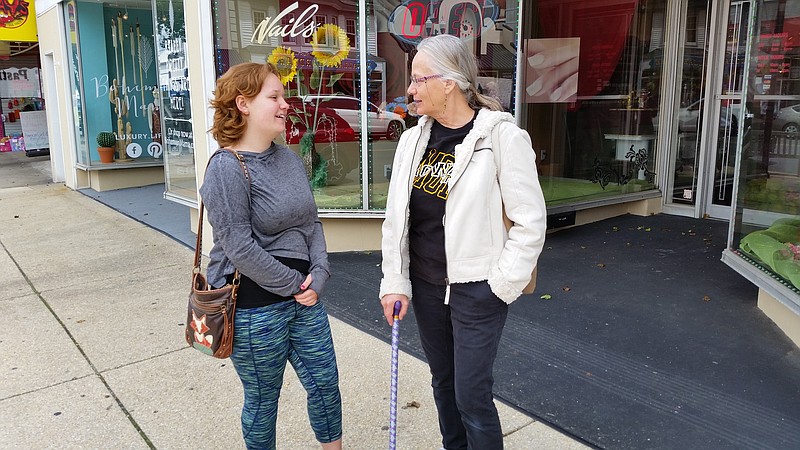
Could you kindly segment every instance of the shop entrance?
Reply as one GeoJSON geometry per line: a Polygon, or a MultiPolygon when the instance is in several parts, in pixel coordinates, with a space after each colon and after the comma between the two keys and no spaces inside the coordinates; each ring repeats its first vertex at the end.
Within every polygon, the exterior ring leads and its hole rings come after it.
{"type": "Polygon", "coordinates": [[[707,128],[718,132],[707,133],[708,157],[705,165],[703,215],[707,217],[729,220],[731,215],[730,209],[734,193],[734,180],[736,155],[742,150],[742,145],[751,129],[753,115],[745,103],[746,81],[749,56],[748,45],[752,30],[755,8],[751,1],[732,1],[727,9],[727,21],[719,21],[726,26],[725,32],[718,32],[717,36],[724,36],[724,40],[716,43],[715,60],[719,63],[712,65],[714,101],[714,107],[707,123],[719,125],[707,128]]]}
{"type": "Polygon", "coordinates": [[[735,157],[743,137],[749,132],[752,114],[744,105],[748,33],[754,8],[750,1],[734,1],[729,4],[715,4],[707,0],[686,0],[681,7],[682,27],[678,46],[680,63],[675,103],[676,119],[672,129],[671,183],[667,188],[671,195],[668,204],[692,206],[690,214],[699,217],[710,217],[729,220],[734,187],[735,157]]]}

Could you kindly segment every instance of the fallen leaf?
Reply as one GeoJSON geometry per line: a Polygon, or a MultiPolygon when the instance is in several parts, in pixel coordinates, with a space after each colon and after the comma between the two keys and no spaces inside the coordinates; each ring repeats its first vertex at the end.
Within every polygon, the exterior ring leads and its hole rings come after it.
{"type": "Polygon", "coordinates": [[[406,405],[402,407],[402,409],[413,408],[419,408],[420,406],[419,402],[415,401],[410,401],[412,402],[408,402],[406,405]]]}
{"type": "Polygon", "coordinates": [[[708,295],[704,295],[703,297],[703,301],[707,302],[711,301],[711,299],[708,295]]]}
{"type": "Polygon", "coordinates": [[[645,228],[646,233],[647,232],[649,232],[652,230],[650,229],[652,228],[649,227],[645,228]]]}
{"type": "Polygon", "coordinates": [[[540,298],[546,300],[548,300],[552,298],[550,294],[545,294],[540,297],[540,298]]]}
{"type": "Polygon", "coordinates": [[[562,288],[563,291],[568,292],[572,289],[568,286],[566,286],[562,288]]]}
{"type": "Polygon", "coordinates": [[[599,263],[598,262],[597,267],[605,267],[605,264],[603,263],[599,263]]]}

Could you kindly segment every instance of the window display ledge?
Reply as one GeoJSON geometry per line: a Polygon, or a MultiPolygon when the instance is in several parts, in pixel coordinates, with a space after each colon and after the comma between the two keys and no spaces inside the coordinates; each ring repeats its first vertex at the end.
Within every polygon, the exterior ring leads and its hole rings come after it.
{"type": "Polygon", "coordinates": [[[565,203],[552,206],[548,206],[547,210],[548,214],[555,214],[573,211],[576,211],[626,203],[662,197],[662,191],[656,187],[655,189],[634,193],[626,194],[594,200],[565,203]]]}
{"type": "Polygon", "coordinates": [[[784,280],[752,263],[743,255],[735,250],[727,249],[722,252],[722,261],[749,281],[773,297],[782,304],[794,314],[800,317],[800,293],[792,287],[788,286],[784,280]]]}
{"type": "Polygon", "coordinates": [[[106,164],[91,165],[80,164],[80,163],[75,166],[78,170],[89,171],[114,170],[135,168],[148,167],[163,167],[163,160],[157,160],[159,161],[135,162],[134,161],[128,162],[118,162],[106,164]]]}
{"type": "Polygon", "coordinates": [[[374,210],[370,211],[364,210],[344,211],[340,210],[330,210],[320,209],[318,212],[319,217],[324,218],[343,218],[366,219],[374,218],[377,219],[381,219],[385,218],[385,210],[374,210]]]}
{"type": "Polygon", "coordinates": [[[195,209],[199,209],[199,204],[197,200],[184,198],[185,197],[170,193],[171,192],[166,192],[163,196],[164,199],[195,209]]]}

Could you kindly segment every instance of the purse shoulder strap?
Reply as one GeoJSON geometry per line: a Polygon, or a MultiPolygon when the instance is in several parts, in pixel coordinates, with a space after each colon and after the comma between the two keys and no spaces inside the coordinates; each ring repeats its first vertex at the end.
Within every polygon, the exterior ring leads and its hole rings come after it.
{"type": "MultiPolygon", "coordinates": [[[[202,246],[203,223],[204,213],[204,205],[201,198],[199,209],[197,236],[194,259],[194,272],[199,272],[201,264],[202,246]]],[[[206,167],[206,172],[211,161],[215,156],[224,152],[228,152],[234,155],[237,159],[242,169],[244,176],[250,186],[250,181],[251,183],[249,172],[242,156],[234,150],[226,148],[223,148],[218,150],[210,157],[206,167]]]]}

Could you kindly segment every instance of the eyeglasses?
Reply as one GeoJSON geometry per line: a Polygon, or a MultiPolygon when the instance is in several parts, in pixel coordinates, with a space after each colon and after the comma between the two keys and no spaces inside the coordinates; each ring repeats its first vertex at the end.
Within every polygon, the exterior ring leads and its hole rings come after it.
{"type": "Polygon", "coordinates": [[[444,76],[441,74],[433,74],[433,75],[418,77],[411,76],[410,79],[410,85],[418,85],[423,83],[430,79],[434,79],[441,78],[444,76]]]}

